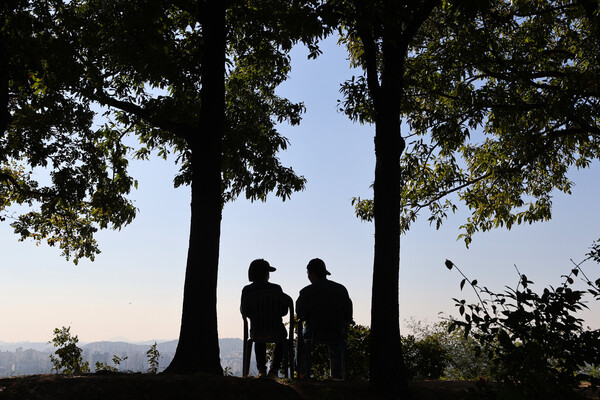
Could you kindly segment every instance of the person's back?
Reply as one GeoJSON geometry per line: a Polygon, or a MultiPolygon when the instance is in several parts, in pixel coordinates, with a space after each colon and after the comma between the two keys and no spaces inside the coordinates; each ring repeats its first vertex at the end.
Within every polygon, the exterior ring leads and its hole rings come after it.
{"type": "Polygon", "coordinates": [[[257,281],[244,287],[242,291],[241,305],[240,310],[242,314],[250,319],[250,338],[257,339],[256,335],[265,336],[270,336],[276,332],[283,340],[286,336],[286,331],[281,318],[288,313],[288,308],[284,300],[284,294],[280,286],[266,281],[257,281]]]}
{"type": "Polygon", "coordinates": [[[266,375],[266,341],[275,341],[274,358],[269,375],[276,375],[282,359],[282,342],[286,339],[287,333],[281,317],[288,313],[287,297],[279,285],[268,282],[270,272],[277,270],[270,266],[268,262],[262,259],[257,259],[251,263],[248,272],[248,278],[252,283],[244,287],[242,291],[240,311],[243,316],[250,319],[250,336],[254,341],[257,368],[261,376],[266,375]]]}
{"type": "Polygon", "coordinates": [[[312,284],[302,289],[296,302],[296,310],[298,319],[305,322],[303,333],[304,338],[308,339],[307,343],[297,343],[298,367],[301,376],[306,376],[310,373],[307,363],[307,358],[311,353],[310,344],[318,342],[327,344],[329,349],[331,376],[335,378],[344,378],[345,343],[347,326],[352,321],[352,302],[345,287],[340,284],[326,279],[329,274],[323,261],[317,258],[310,261],[307,266],[308,278],[312,284]]]}
{"type": "Polygon", "coordinates": [[[306,327],[305,334],[319,341],[338,340],[345,334],[344,329],[352,319],[352,304],[347,291],[343,285],[327,279],[322,279],[315,282],[301,290],[297,303],[297,312],[298,318],[306,322],[306,327]]]}

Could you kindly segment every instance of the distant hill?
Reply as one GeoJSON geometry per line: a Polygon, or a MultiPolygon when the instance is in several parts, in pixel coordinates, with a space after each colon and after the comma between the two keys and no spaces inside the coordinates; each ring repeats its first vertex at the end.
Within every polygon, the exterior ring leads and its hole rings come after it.
{"type": "MultiPolygon", "coordinates": [[[[136,342],[132,343],[117,341],[105,341],[85,343],[81,341],[79,344],[82,349],[92,352],[119,352],[131,350],[132,351],[147,351],[150,346],[156,342],[158,350],[162,353],[175,352],[178,340],[164,341],[149,340],[144,342],[136,342]]],[[[53,352],[53,346],[46,342],[15,342],[13,343],[0,341],[0,351],[6,351],[13,352],[19,348],[26,350],[33,350],[43,352],[53,352]]],[[[220,349],[222,353],[228,353],[234,351],[242,351],[243,342],[240,338],[223,338],[219,340],[220,349]]]]}
{"type": "MultiPolygon", "coordinates": [[[[26,375],[50,372],[52,366],[50,362],[49,355],[54,352],[54,347],[48,343],[32,342],[24,342],[12,343],[0,342],[0,376],[26,375]]],[[[83,359],[89,362],[93,371],[97,361],[111,366],[114,355],[122,359],[119,369],[121,371],[145,372],[149,366],[146,353],[155,341],[148,341],[143,344],[118,341],[101,341],[89,343],[78,343],[83,351],[83,359]]],[[[222,366],[234,375],[241,375],[242,365],[242,356],[243,340],[236,338],[224,338],[219,340],[222,366]]],[[[174,356],[178,341],[172,340],[161,342],[156,341],[158,350],[160,354],[159,363],[159,372],[169,365],[174,356]]],[[[251,367],[251,371],[255,370],[254,363],[251,367]]]]}
{"type": "Polygon", "coordinates": [[[52,346],[46,342],[18,342],[14,343],[4,342],[0,341],[0,351],[9,351],[14,352],[16,349],[21,348],[24,350],[30,349],[43,352],[44,351],[48,351],[48,352],[52,350],[52,346]]]}

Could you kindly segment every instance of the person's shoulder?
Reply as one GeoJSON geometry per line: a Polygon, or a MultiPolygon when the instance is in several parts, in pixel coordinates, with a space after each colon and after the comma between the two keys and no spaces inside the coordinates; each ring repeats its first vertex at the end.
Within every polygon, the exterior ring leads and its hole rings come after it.
{"type": "Polygon", "coordinates": [[[274,283],[268,282],[267,281],[267,286],[270,290],[279,291],[283,291],[280,285],[274,283]]]}
{"type": "Polygon", "coordinates": [[[330,287],[335,290],[341,292],[348,293],[348,292],[345,286],[339,283],[334,281],[328,280],[329,284],[330,287]]]}
{"type": "Polygon", "coordinates": [[[242,289],[242,293],[247,292],[252,290],[253,288],[254,283],[246,285],[242,289]]]}
{"type": "Polygon", "coordinates": [[[308,293],[314,288],[313,284],[310,284],[301,289],[299,293],[300,293],[300,295],[308,293]]]}

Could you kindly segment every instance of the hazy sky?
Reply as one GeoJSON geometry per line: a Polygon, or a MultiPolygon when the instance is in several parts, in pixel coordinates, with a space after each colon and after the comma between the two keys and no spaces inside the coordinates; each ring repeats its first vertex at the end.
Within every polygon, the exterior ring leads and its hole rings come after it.
{"type": "MultiPolygon", "coordinates": [[[[291,142],[290,148],[280,156],[283,162],[308,179],[307,189],[285,202],[271,195],[266,203],[251,203],[243,199],[226,205],[223,212],[218,297],[219,331],[220,337],[242,337],[242,321],[239,312],[240,291],[247,282],[247,267],[254,258],[264,258],[277,268],[270,278],[293,297],[308,283],[305,268],[311,258],[322,257],[332,274],[330,278],[347,286],[355,307],[355,321],[370,325],[370,293],[373,253],[373,224],[360,221],[353,215],[352,196],[369,197],[374,168],[373,127],[354,124],[336,110],[340,83],[351,76],[344,50],[330,40],[318,61],[307,61],[305,49],[294,49],[292,78],[282,86],[280,93],[295,101],[304,101],[308,110],[300,127],[282,127],[281,131],[291,142]]],[[[172,162],[155,159],[149,162],[132,162],[132,175],[139,180],[139,189],[131,195],[140,211],[135,221],[121,231],[104,231],[97,235],[102,252],[93,262],[82,260],[78,266],[61,258],[58,249],[18,241],[6,221],[0,225],[1,276],[0,283],[0,341],[49,341],[54,327],[67,326],[84,342],[125,338],[132,341],[174,339],[178,337],[189,226],[189,187],[173,189],[172,181],[176,168],[172,162]]],[[[560,276],[571,269],[570,259],[581,260],[592,242],[600,236],[598,169],[597,163],[591,170],[577,171],[570,176],[576,184],[571,197],[559,194],[554,198],[553,221],[476,235],[469,250],[457,239],[459,225],[467,219],[464,212],[453,215],[438,232],[422,218],[401,241],[400,300],[401,318],[437,322],[440,312],[457,315],[451,297],[474,299],[472,292],[459,290],[460,275],[443,267],[448,257],[472,278],[496,291],[517,282],[514,264],[541,288],[549,284],[556,286],[562,282],[560,276]]],[[[583,315],[591,327],[600,328],[600,308],[595,306],[583,315]]],[[[583,268],[590,277],[600,277],[600,265],[589,262],[583,268]]]]}

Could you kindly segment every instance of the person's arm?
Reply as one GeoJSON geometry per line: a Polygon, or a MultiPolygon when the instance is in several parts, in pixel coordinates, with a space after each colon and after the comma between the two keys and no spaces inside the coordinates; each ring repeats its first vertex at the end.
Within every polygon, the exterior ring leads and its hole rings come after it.
{"type": "Polygon", "coordinates": [[[350,298],[348,296],[347,303],[347,313],[348,317],[347,321],[349,322],[352,321],[353,317],[353,304],[350,298]]]}
{"type": "Polygon", "coordinates": [[[240,307],[240,311],[243,317],[248,317],[248,311],[247,296],[246,289],[245,287],[242,291],[240,307]]]}
{"type": "Polygon", "coordinates": [[[300,291],[300,294],[296,302],[296,314],[299,320],[305,320],[306,315],[306,311],[305,308],[306,304],[305,296],[303,292],[304,291],[300,291]]]}
{"type": "Polygon", "coordinates": [[[346,300],[345,303],[345,313],[346,321],[348,322],[352,321],[353,315],[353,304],[346,289],[344,287],[346,300]]]}

